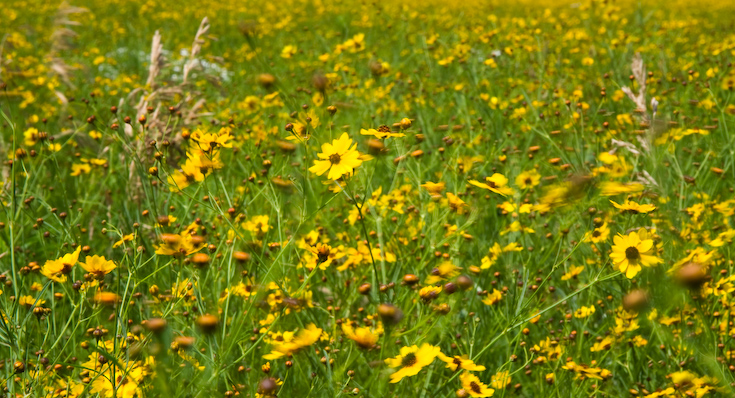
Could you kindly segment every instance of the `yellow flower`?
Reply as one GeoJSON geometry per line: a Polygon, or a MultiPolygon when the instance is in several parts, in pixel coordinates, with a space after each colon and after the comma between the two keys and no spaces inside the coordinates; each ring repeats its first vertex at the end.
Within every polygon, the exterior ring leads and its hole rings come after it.
{"type": "Polygon", "coordinates": [[[610,231],[609,230],[607,221],[602,224],[602,225],[594,229],[591,233],[587,233],[584,239],[590,241],[594,243],[598,243],[606,241],[609,236],[610,231]]]}
{"type": "Polygon", "coordinates": [[[171,234],[167,233],[161,235],[162,244],[158,245],[156,249],[156,254],[162,255],[179,256],[185,256],[201,250],[207,244],[201,236],[191,235],[197,224],[192,224],[184,231],[179,234],[171,234]]]}
{"type": "Polygon", "coordinates": [[[39,131],[35,128],[31,127],[24,132],[24,142],[25,146],[30,146],[28,147],[35,145],[36,143],[39,139],[39,131]]]}
{"type": "Polygon", "coordinates": [[[247,230],[256,235],[261,235],[267,233],[270,228],[269,223],[269,215],[259,215],[253,217],[242,225],[245,230],[247,230]]]}
{"type": "Polygon", "coordinates": [[[484,366],[475,364],[473,361],[465,356],[463,357],[457,356],[449,357],[439,352],[438,356],[441,360],[447,363],[446,368],[456,371],[460,369],[470,371],[483,371],[486,369],[484,366]]]}
{"type": "Polygon", "coordinates": [[[501,174],[496,173],[491,176],[485,179],[486,183],[483,183],[476,180],[470,180],[469,182],[470,184],[481,188],[490,190],[490,191],[504,196],[513,195],[513,189],[507,186],[508,182],[507,178],[501,174]]]}
{"type": "Polygon", "coordinates": [[[196,130],[190,134],[191,139],[197,142],[201,150],[208,153],[212,151],[212,149],[219,147],[231,148],[233,144],[229,142],[232,138],[232,137],[228,128],[223,127],[218,133],[204,133],[200,130],[196,130]]]}
{"type": "Polygon", "coordinates": [[[614,244],[610,257],[616,267],[630,279],[634,277],[642,268],[642,266],[653,266],[664,261],[652,254],[653,244],[653,239],[641,239],[635,230],[626,236],[619,234],[614,238],[614,244]]]}
{"type": "Polygon", "coordinates": [[[540,183],[541,176],[535,169],[531,169],[533,170],[523,172],[517,176],[515,180],[515,184],[521,189],[528,189],[534,187],[540,183]]]}
{"type": "MultiPolygon", "coordinates": [[[[320,269],[325,270],[329,267],[334,260],[344,257],[345,254],[340,250],[336,250],[329,245],[322,243],[318,243],[313,246],[306,246],[307,250],[316,256],[316,264],[320,269]]],[[[341,245],[339,249],[344,249],[341,245]]]]}
{"type": "Polygon", "coordinates": [[[493,289],[493,292],[488,294],[482,301],[484,304],[489,305],[493,305],[499,302],[503,297],[502,293],[496,289],[493,289]]]}
{"type": "Polygon", "coordinates": [[[607,181],[600,184],[601,196],[612,196],[620,194],[624,194],[636,193],[640,192],[644,190],[644,186],[639,183],[623,183],[607,181]]]}
{"type": "Polygon", "coordinates": [[[561,278],[561,280],[565,281],[570,279],[575,278],[584,270],[584,266],[574,266],[572,265],[567,273],[564,274],[561,278]]]}
{"type": "Polygon", "coordinates": [[[73,267],[77,262],[81,250],[81,246],[77,246],[77,248],[74,252],[66,254],[58,259],[56,260],[47,260],[41,271],[42,274],[52,280],[61,283],[66,281],[66,274],[70,273],[73,267]]]}
{"type": "Polygon", "coordinates": [[[267,360],[273,360],[285,356],[289,356],[304,347],[310,346],[318,341],[322,333],[322,329],[318,328],[312,323],[305,328],[300,330],[298,334],[294,334],[293,332],[285,333],[284,334],[282,341],[273,341],[274,346],[270,354],[264,355],[263,358],[267,360]]]}
{"type": "Polygon", "coordinates": [[[464,214],[465,210],[468,205],[464,201],[454,194],[447,192],[447,203],[450,208],[458,214],[464,214]]]}
{"type": "Polygon", "coordinates": [[[293,45],[287,45],[282,49],[281,56],[281,57],[286,59],[290,58],[294,55],[295,55],[297,51],[297,47],[293,45]]]}
{"type": "Polygon", "coordinates": [[[443,280],[451,278],[459,274],[461,268],[456,266],[450,261],[445,261],[437,267],[432,269],[431,273],[426,280],[426,284],[432,285],[443,280]]]}
{"type": "Polygon", "coordinates": [[[595,306],[593,305],[589,307],[584,307],[584,306],[575,311],[574,316],[576,318],[585,318],[595,313],[595,306]]]}
{"type": "Polygon", "coordinates": [[[169,188],[171,192],[183,189],[194,182],[199,182],[203,181],[205,177],[196,161],[188,158],[185,163],[181,166],[181,170],[176,170],[173,174],[168,176],[168,181],[171,186],[169,188]]]}
{"type": "Polygon", "coordinates": [[[628,200],[621,205],[611,200],[610,201],[614,207],[624,212],[635,214],[646,214],[655,210],[656,206],[649,204],[639,204],[633,201],[628,200]]]}
{"type": "Polygon", "coordinates": [[[87,164],[73,164],[72,167],[72,171],[70,175],[73,176],[79,176],[82,174],[86,174],[90,173],[91,169],[91,166],[87,164]]]}
{"type": "Polygon", "coordinates": [[[419,291],[419,295],[422,299],[426,301],[430,301],[438,297],[442,290],[442,288],[438,286],[426,286],[419,291]]]}
{"type": "Polygon", "coordinates": [[[462,384],[463,389],[472,397],[489,397],[494,394],[494,390],[486,385],[480,381],[478,377],[471,373],[466,372],[460,375],[460,380],[462,384]]]}
{"type": "Polygon", "coordinates": [[[370,135],[374,136],[379,139],[382,139],[392,137],[403,137],[406,135],[403,133],[392,133],[390,126],[383,125],[375,129],[361,129],[360,132],[363,135],[370,135]]]}
{"type": "Polygon", "coordinates": [[[501,371],[491,377],[491,387],[495,389],[503,389],[508,386],[511,382],[511,377],[508,371],[501,371]]]}
{"type": "Polygon", "coordinates": [[[606,350],[610,348],[613,342],[613,341],[612,337],[608,336],[606,337],[600,341],[596,342],[590,349],[591,352],[596,352],[606,350]]]}
{"type": "Polygon", "coordinates": [[[362,327],[354,328],[349,321],[347,321],[342,323],[342,330],[346,337],[356,342],[361,348],[368,349],[374,347],[383,331],[383,327],[379,327],[373,330],[369,327],[362,327]]]}
{"type": "Polygon", "coordinates": [[[113,244],[113,248],[116,248],[122,245],[126,242],[133,241],[135,237],[135,235],[133,234],[127,234],[129,235],[124,235],[121,239],[113,244]]]}
{"type": "Polygon", "coordinates": [[[110,260],[106,260],[103,256],[98,256],[87,256],[85,263],[80,263],[81,267],[86,271],[94,275],[98,279],[102,279],[105,275],[109,273],[117,267],[114,262],[110,260]]]}
{"type": "Polygon", "coordinates": [[[445,188],[446,184],[445,182],[434,183],[430,181],[426,182],[420,186],[424,188],[432,195],[441,195],[445,188]]]}
{"type": "Polygon", "coordinates": [[[401,368],[391,375],[391,383],[396,383],[405,377],[413,376],[419,373],[422,368],[432,363],[436,357],[440,352],[440,348],[426,343],[419,348],[417,345],[402,347],[399,355],[394,358],[385,359],[385,363],[392,368],[401,368]]]}
{"type": "Polygon", "coordinates": [[[314,165],[308,170],[320,176],[329,170],[327,178],[331,180],[336,180],[345,175],[351,176],[354,172],[354,169],[360,166],[363,161],[360,154],[356,149],[357,144],[352,145],[353,141],[349,137],[348,133],[343,133],[341,137],[335,140],[331,143],[324,143],[321,148],[322,152],[318,154],[319,160],[314,160],[314,165]]]}

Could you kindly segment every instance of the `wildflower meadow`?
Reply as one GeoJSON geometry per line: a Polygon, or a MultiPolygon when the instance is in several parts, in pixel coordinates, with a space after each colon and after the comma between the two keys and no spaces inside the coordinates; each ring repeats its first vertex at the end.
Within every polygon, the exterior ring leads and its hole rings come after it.
{"type": "Polygon", "coordinates": [[[635,0],[297,1],[3,0],[0,11],[0,397],[366,397],[642,397],[735,397],[735,328],[730,310],[735,293],[735,3],[729,1],[635,0]]]}

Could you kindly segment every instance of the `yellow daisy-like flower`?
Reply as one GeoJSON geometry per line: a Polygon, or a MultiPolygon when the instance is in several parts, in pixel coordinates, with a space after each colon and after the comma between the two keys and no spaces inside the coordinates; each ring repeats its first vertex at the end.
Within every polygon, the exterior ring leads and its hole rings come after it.
{"type": "Polygon", "coordinates": [[[515,184],[521,189],[527,189],[532,188],[539,184],[541,179],[541,175],[534,169],[522,172],[518,175],[515,180],[515,184]]]}
{"type": "Polygon", "coordinates": [[[77,246],[77,248],[74,252],[66,254],[58,259],[56,260],[47,260],[41,271],[43,275],[56,282],[62,283],[66,281],[66,275],[71,272],[73,266],[77,263],[81,249],[81,246],[77,246]]]}
{"type": "Polygon", "coordinates": [[[85,263],[80,263],[80,265],[83,269],[89,273],[93,274],[97,279],[102,279],[105,275],[109,273],[117,267],[114,262],[106,259],[102,256],[93,255],[95,256],[87,256],[85,263]]]}
{"type": "Polygon", "coordinates": [[[614,238],[614,244],[610,257],[616,267],[630,279],[640,272],[643,266],[652,266],[663,262],[663,260],[655,256],[652,251],[654,244],[652,239],[641,239],[635,230],[626,236],[619,234],[614,238]]]}
{"type": "MultiPolygon", "coordinates": [[[[314,261],[319,268],[323,270],[327,269],[332,263],[332,261],[337,260],[345,256],[345,253],[341,250],[345,248],[341,246],[336,248],[320,242],[313,246],[307,246],[306,249],[307,250],[316,257],[316,261],[314,261]]],[[[309,266],[311,269],[311,264],[309,266]]]]}
{"type": "Polygon", "coordinates": [[[375,129],[361,129],[360,133],[363,135],[370,135],[374,136],[379,139],[382,139],[392,137],[403,137],[406,135],[403,133],[396,133],[392,132],[390,126],[383,125],[375,129]]]}
{"type": "Polygon", "coordinates": [[[432,363],[436,357],[440,352],[440,348],[426,343],[419,348],[417,345],[402,347],[399,355],[394,358],[388,358],[384,362],[393,368],[401,368],[391,375],[391,383],[398,383],[403,377],[413,376],[419,373],[422,368],[432,363]]]}
{"type": "Polygon", "coordinates": [[[441,360],[447,363],[446,368],[450,369],[454,371],[461,369],[468,371],[483,371],[486,369],[484,366],[475,364],[473,361],[465,356],[463,357],[457,356],[449,357],[439,352],[438,356],[441,360]]]}
{"type": "Polygon", "coordinates": [[[603,196],[614,196],[620,194],[629,194],[636,193],[640,192],[644,190],[644,186],[639,183],[622,183],[610,181],[604,181],[599,186],[601,192],[600,195],[603,196]]]}
{"type": "Polygon", "coordinates": [[[427,182],[421,185],[421,187],[425,188],[430,194],[435,195],[441,195],[441,194],[444,190],[446,186],[446,183],[444,182],[435,183],[430,181],[427,181],[427,182]]]}
{"type": "Polygon", "coordinates": [[[491,176],[485,179],[485,183],[480,182],[476,180],[470,180],[469,183],[480,188],[486,189],[503,196],[513,195],[513,189],[507,186],[508,182],[507,178],[501,174],[496,173],[491,176]]]}
{"type": "Polygon", "coordinates": [[[611,200],[610,201],[614,207],[624,212],[635,214],[646,214],[655,210],[656,206],[649,204],[639,204],[633,201],[627,201],[622,204],[619,204],[611,200]]]}
{"type": "Polygon", "coordinates": [[[329,170],[327,178],[331,180],[336,180],[345,175],[351,176],[354,172],[354,169],[360,166],[363,161],[360,154],[356,149],[357,144],[353,144],[352,140],[347,133],[343,133],[341,137],[331,143],[326,143],[322,145],[322,152],[318,154],[319,160],[314,160],[314,165],[308,170],[320,176],[329,170]]]}
{"type": "Polygon", "coordinates": [[[460,380],[462,384],[463,389],[472,397],[489,397],[494,394],[494,390],[490,388],[485,384],[480,381],[478,377],[468,372],[466,372],[460,375],[460,380]]]}
{"type": "Polygon", "coordinates": [[[378,341],[380,336],[383,332],[383,328],[380,325],[374,330],[369,327],[360,327],[354,328],[348,321],[342,323],[342,330],[346,337],[356,342],[358,346],[364,349],[369,349],[375,346],[378,341]]]}
{"type": "Polygon", "coordinates": [[[274,346],[271,353],[263,356],[264,359],[269,360],[273,360],[285,356],[289,356],[302,348],[309,346],[317,342],[321,336],[322,330],[312,323],[306,326],[306,328],[300,330],[297,334],[290,332],[280,341],[273,341],[274,346]]]}
{"type": "Polygon", "coordinates": [[[447,206],[459,215],[463,214],[468,206],[465,202],[456,195],[449,192],[446,194],[447,198],[447,206]]]}

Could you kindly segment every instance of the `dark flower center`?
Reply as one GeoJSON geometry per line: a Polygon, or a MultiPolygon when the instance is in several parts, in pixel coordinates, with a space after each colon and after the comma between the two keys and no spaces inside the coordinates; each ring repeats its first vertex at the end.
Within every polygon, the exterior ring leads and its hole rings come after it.
{"type": "Polygon", "coordinates": [[[526,178],[524,181],[525,184],[527,185],[531,185],[532,181],[532,179],[530,178],[526,178]]]}
{"type": "Polygon", "coordinates": [[[453,360],[453,362],[456,366],[457,364],[457,369],[461,368],[462,362],[460,358],[456,358],[456,356],[453,360]]]}
{"type": "Polygon", "coordinates": [[[601,234],[602,233],[598,230],[594,230],[596,231],[593,231],[592,236],[595,237],[599,237],[601,234]]]}
{"type": "Polygon", "coordinates": [[[331,155],[330,154],[329,160],[333,165],[335,164],[339,164],[341,159],[340,155],[336,153],[331,155]]]}
{"type": "Polygon", "coordinates": [[[417,361],[416,355],[414,353],[410,353],[406,355],[402,358],[402,363],[401,363],[403,367],[409,367],[415,365],[417,361]]]}
{"type": "Polygon", "coordinates": [[[470,387],[472,391],[478,394],[480,394],[482,391],[481,387],[475,382],[473,380],[470,384],[470,387]]]}
{"type": "Polygon", "coordinates": [[[639,259],[640,259],[640,254],[637,248],[635,247],[628,247],[625,252],[626,256],[626,258],[630,261],[635,261],[639,259]]]}
{"type": "Polygon", "coordinates": [[[381,125],[377,130],[379,132],[387,133],[391,132],[391,131],[390,127],[385,125],[381,125]]]}

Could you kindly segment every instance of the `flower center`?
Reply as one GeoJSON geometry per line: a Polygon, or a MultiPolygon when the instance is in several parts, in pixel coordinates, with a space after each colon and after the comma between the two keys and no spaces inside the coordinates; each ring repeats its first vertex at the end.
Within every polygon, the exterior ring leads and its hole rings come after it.
{"type": "Polygon", "coordinates": [[[402,362],[402,366],[405,367],[409,367],[415,365],[417,361],[416,356],[414,353],[410,353],[403,357],[402,362]]]}
{"type": "Polygon", "coordinates": [[[335,165],[340,163],[341,158],[339,154],[335,153],[335,154],[330,155],[329,160],[331,164],[335,165]]]}
{"type": "Polygon", "coordinates": [[[637,248],[635,247],[628,247],[625,252],[626,256],[626,258],[630,261],[635,261],[639,259],[640,259],[640,254],[637,248]]]}
{"type": "Polygon", "coordinates": [[[594,230],[596,231],[593,231],[592,235],[593,237],[597,237],[601,236],[601,232],[598,230],[594,230]]]}
{"type": "Polygon", "coordinates": [[[525,184],[527,185],[531,185],[532,181],[532,179],[530,178],[526,178],[524,181],[525,184]]]}
{"type": "Polygon", "coordinates": [[[472,381],[470,384],[470,387],[472,391],[478,394],[479,394],[482,392],[481,388],[476,382],[472,381]]]}

